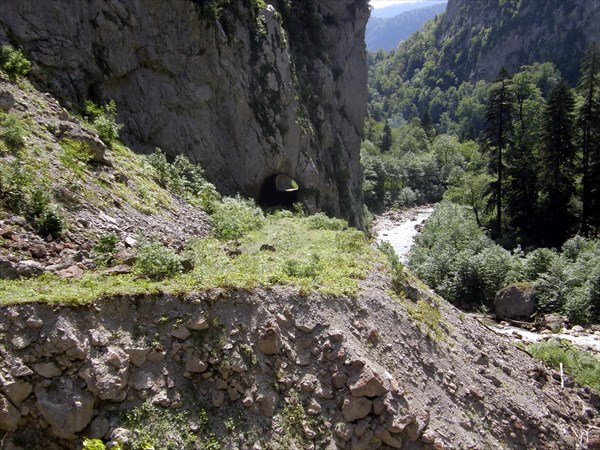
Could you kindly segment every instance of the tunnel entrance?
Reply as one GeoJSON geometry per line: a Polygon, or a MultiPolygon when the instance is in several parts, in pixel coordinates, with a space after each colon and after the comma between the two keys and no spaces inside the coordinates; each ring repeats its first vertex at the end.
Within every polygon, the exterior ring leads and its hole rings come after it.
{"type": "Polygon", "coordinates": [[[265,179],[261,188],[258,201],[259,206],[266,208],[279,208],[292,210],[294,209],[294,205],[298,200],[298,195],[299,191],[298,186],[294,179],[285,174],[275,174],[265,179]]]}

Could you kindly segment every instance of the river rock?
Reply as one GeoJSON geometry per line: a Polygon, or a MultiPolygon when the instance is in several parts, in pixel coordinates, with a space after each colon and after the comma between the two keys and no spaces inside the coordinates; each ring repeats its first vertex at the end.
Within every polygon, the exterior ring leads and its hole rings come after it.
{"type": "Polygon", "coordinates": [[[508,319],[521,320],[529,320],[536,310],[535,303],[535,293],[531,285],[524,283],[511,285],[499,291],[496,295],[494,303],[496,318],[498,320],[508,319]]]}

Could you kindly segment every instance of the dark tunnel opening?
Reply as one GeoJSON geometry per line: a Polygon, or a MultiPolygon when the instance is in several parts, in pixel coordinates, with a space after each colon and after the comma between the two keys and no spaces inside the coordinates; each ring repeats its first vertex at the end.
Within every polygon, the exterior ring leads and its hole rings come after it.
{"type": "Polygon", "coordinates": [[[261,188],[258,201],[259,206],[263,208],[277,208],[294,210],[294,205],[298,200],[299,189],[297,184],[294,179],[284,174],[275,174],[265,179],[261,188]]]}

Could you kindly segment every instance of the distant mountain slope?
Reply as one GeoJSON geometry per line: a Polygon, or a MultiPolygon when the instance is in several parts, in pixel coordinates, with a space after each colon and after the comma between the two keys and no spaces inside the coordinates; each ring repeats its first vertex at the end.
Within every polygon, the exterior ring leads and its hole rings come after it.
{"type": "Polygon", "coordinates": [[[581,57],[589,42],[600,40],[600,1],[594,0],[489,0],[449,0],[446,13],[436,32],[435,44],[442,52],[440,64],[440,75],[449,70],[453,71],[459,80],[492,80],[503,66],[514,72],[523,65],[549,61],[557,66],[565,78],[572,82],[577,78],[581,57]]]}
{"type": "Polygon", "coordinates": [[[406,39],[413,33],[419,30],[428,21],[434,19],[436,15],[444,12],[446,8],[446,3],[438,3],[432,6],[416,9],[404,12],[392,18],[371,17],[367,25],[366,36],[367,50],[373,52],[382,49],[387,52],[396,48],[400,42],[406,39]]]}
{"type": "Polygon", "coordinates": [[[393,18],[402,13],[413,10],[427,7],[442,3],[446,4],[448,0],[422,0],[408,3],[398,4],[383,8],[376,9],[372,10],[371,14],[371,18],[393,18]]]}

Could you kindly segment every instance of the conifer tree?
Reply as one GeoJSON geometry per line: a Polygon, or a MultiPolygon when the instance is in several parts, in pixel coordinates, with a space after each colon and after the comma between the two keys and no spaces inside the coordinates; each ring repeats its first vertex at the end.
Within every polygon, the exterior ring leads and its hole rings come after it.
{"type": "Polygon", "coordinates": [[[587,237],[591,227],[597,231],[600,226],[600,46],[594,41],[588,49],[582,63],[580,80],[577,87],[583,98],[583,102],[578,112],[577,124],[580,131],[579,143],[582,153],[582,183],[583,187],[582,204],[581,233],[587,237]]]}
{"type": "Polygon", "coordinates": [[[392,145],[392,139],[391,128],[387,119],[384,125],[381,140],[380,149],[381,153],[385,153],[389,151],[391,149],[392,145]]]}
{"type": "Polygon", "coordinates": [[[532,218],[536,205],[537,191],[537,156],[534,150],[536,143],[539,139],[543,101],[540,90],[533,83],[531,74],[526,72],[520,72],[513,77],[515,100],[515,112],[514,145],[507,148],[506,189],[506,201],[510,224],[514,229],[518,229],[523,242],[527,243],[534,233],[534,224],[532,218]]]}
{"type": "Polygon", "coordinates": [[[513,142],[513,119],[515,111],[513,86],[508,71],[502,68],[497,79],[493,84],[486,107],[484,128],[481,135],[482,150],[490,156],[490,170],[497,180],[491,185],[492,199],[495,204],[496,214],[496,222],[495,229],[497,236],[502,236],[503,187],[505,162],[504,158],[506,150],[513,142]]]}
{"type": "Polygon", "coordinates": [[[541,244],[548,247],[560,247],[567,237],[575,221],[574,215],[570,207],[571,200],[575,192],[575,178],[576,148],[574,144],[574,112],[575,100],[571,90],[563,79],[551,92],[544,114],[544,123],[542,141],[540,152],[540,196],[538,228],[539,239],[541,244]]]}

